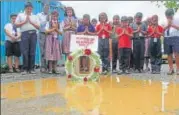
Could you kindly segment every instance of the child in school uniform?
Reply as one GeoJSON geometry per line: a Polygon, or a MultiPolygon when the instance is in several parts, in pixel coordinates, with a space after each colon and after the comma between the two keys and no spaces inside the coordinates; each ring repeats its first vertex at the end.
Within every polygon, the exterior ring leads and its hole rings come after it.
{"type": "Polygon", "coordinates": [[[57,70],[57,62],[61,57],[61,55],[60,50],[61,50],[59,46],[58,35],[63,33],[61,33],[62,30],[58,21],[58,12],[54,11],[51,14],[51,19],[47,24],[45,29],[46,29],[47,38],[46,39],[46,54],[45,52],[46,56],[45,57],[46,59],[49,63],[49,71],[50,75],[52,73],[60,73],[57,70]]]}
{"type": "MultiPolygon", "coordinates": [[[[150,60],[149,52],[150,38],[148,35],[148,32],[145,38],[145,54],[144,55],[145,59],[145,63],[146,69],[145,67],[145,72],[149,72],[150,71],[149,64],[149,58],[150,60]]],[[[150,17],[148,18],[147,18],[146,22],[147,28],[150,28],[151,24],[151,17],[150,17]]]]}
{"type": "Polygon", "coordinates": [[[63,55],[64,53],[67,57],[68,56],[70,52],[70,48],[71,34],[75,34],[78,24],[78,20],[76,19],[74,11],[72,7],[67,7],[65,10],[65,18],[63,22],[62,23],[62,27],[64,32],[63,35],[62,45],[62,49],[63,55]]]}
{"type": "Polygon", "coordinates": [[[96,30],[97,34],[99,38],[98,45],[98,52],[101,58],[102,62],[102,72],[105,76],[107,74],[110,68],[110,57],[109,52],[110,54],[109,49],[109,42],[110,36],[112,29],[111,25],[108,23],[106,22],[108,22],[108,18],[106,13],[103,12],[99,14],[99,22],[101,22],[97,25],[96,30]]]}
{"type": "Polygon", "coordinates": [[[158,24],[158,17],[157,15],[153,15],[151,21],[152,21],[152,25],[148,28],[149,37],[151,38],[150,41],[150,47],[148,48],[150,48],[149,52],[150,50],[150,54],[151,64],[152,74],[160,74],[162,61],[161,43],[161,39],[160,39],[163,34],[163,27],[159,25],[158,24]]]}
{"type": "Polygon", "coordinates": [[[119,15],[114,15],[113,17],[112,28],[112,32],[111,36],[112,42],[112,53],[113,51],[112,56],[113,54],[112,59],[112,72],[115,73],[117,72],[116,68],[117,70],[116,66],[117,68],[118,51],[118,41],[116,32],[116,28],[119,27],[120,27],[120,19],[119,15]]]}
{"type": "Polygon", "coordinates": [[[20,33],[20,29],[15,26],[15,22],[17,15],[15,14],[11,14],[10,16],[11,20],[11,23],[6,24],[4,28],[5,29],[6,37],[6,42],[5,46],[6,50],[7,62],[9,67],[9,71],[10,73],[14,72],[13,70],[12,59],[14,55],[15,59],[15,61],[14,59],[15,65],[15,72],[20,72],[19,67],[19,58],[21,54],[20,49],[20,38],[21,34],[20,33]]]}
{"type": "MultiPolygon", "coordinates": [[[[96,35],[95,31],[95,27],[90,23],[90,16],[88,14],[84,14],[83,17],[83,24],[79,25],[77,29],[77,34],[80,35],[96,35]]],[[[84,71],[87,71],[88,70],[87,65],[88,61],[87,63],[87,58],[85,55],[83,58],[82,56],[81,64],[82,62],[80,69],[84,71]]]]}
{"type": "Polygon", "coordinates": [[[133,37],[132,30],[132,28],[128,26],[128,18],[126,16],[122,16],[124,17],[121,17],[121,27],[118,27],[116,31],[116,32],[118,35],[118,40],[119,56],[119,70],[118,75],[125,74],[129,74],[129,66],[130,62],[131,50],[131,37],[133,37]]]}

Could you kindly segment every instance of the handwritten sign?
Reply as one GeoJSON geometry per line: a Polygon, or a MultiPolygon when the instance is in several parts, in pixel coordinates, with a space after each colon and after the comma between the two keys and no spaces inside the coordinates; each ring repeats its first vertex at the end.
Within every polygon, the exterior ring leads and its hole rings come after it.
{"type": "Polygon", "coordinates": [[[98,49],[98,36],[94,36],[84,35],[73,35],[75,34],[71,35],[70,50],[71,52],[81,49],[85,49],[86,48],[90,49],[94,51],[97,51],[98,49]]]}

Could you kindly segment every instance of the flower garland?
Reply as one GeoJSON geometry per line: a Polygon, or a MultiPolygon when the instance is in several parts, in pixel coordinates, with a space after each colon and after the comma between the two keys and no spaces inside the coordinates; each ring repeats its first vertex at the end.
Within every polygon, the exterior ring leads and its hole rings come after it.
{"type": "Polygon", "coordinates": [[[73,81],[85,81],[83,82],[92,81],[97,81],[99,78],[101,70],[101,64],[102,64],[99,54],[96,54],[98,53],[92,51],[89,49],[82,49],[78,50],[74,52],[69,55],[66,62],[65,63],[65,68],[67,75],[68,79],[71,79],[73,81]],[[89,74],[76,75],[75,70],[75,69],[77,65],[75,63],[81,56],[85,56],[89,57],[90,60],[92,60],[92,68],[93,68],[89,73],[89,74]]]}

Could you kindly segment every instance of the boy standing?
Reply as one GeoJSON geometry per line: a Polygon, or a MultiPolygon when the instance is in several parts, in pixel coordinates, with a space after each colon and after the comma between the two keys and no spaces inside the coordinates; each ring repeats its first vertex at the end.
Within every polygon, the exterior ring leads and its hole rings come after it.
{"type": "Polygon", "coordinates": [[[116,32],[118,35],[118,41],[119,57],[119,65],[120,63],[119,69],[120,69],[118,73],[118,75],[120,75],[124,73],[127,74],[129,74],[129,67],[131,51],[131,37],[133,37],[132,30],[133,29],[128,26],[128,18],[126,16],[122,16],[124,17],[121,17],[121,27],[118,27],[116,31],[116,32]]]}
{"type": "Polygon", "coordinates": [[[15,23],[14,25],[17,15],[15,14],[11,14],[10,16],[11,20],[11,23],[6,24],[4,30],[5,28],[6,38],[6,46],[5,44],[6,50],[7,61],[9,68],[9,72],[13,73],[11,72],[13,72],[12,61],[12,56],[15,56],[15,70],[16,72],[20,72],[19,67],[19,58],[21,54],[20,49],[20,29],[15,26],[15,23]]]}

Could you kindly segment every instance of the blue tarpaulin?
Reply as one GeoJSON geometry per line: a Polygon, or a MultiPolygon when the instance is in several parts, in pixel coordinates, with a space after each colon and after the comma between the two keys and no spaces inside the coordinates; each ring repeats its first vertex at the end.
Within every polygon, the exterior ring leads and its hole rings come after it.
{"type": "MultiPolygon", "coordinates": [[[[23,12],[24,11],[24,7],[25,1],[24,2],[16,1],[2,1],[0,2],[1,8],[1,37],[0,35],[1,39],[1,43],[0,41],[1,49],[1,64],[2,64],[6,63],[5,50],[5,36],[4,27],[6,23],[10,22],[10,14],[15,13],[23,12]]],[[[52,2],[50,2],[50,11],[55,10],[53,9],[58,10],[58,11],[60,15],[59,21],[62,21],[64,18],[64,10],[62,8],[62,4],[60,2],[54,1],[52,2]]],[[[33,13],[36,14],[42,11],[43,7],[41,3],[36,0],[31,0],[31,1],[33,5],[33,13]]],[[[40,53],[39,42],[37,42],[36,55],[36,60],[35,62],[38,66],[40,63],[40,53]]],[[[59,38],[62,39],[62,37],[59,38]]]]}

